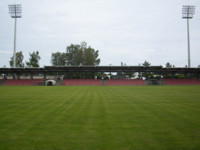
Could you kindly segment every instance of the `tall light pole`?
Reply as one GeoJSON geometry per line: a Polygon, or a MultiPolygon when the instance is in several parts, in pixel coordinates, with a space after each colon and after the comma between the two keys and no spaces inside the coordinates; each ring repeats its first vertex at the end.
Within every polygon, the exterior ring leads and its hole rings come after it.
{"type": "Polygon", "coordinates": [[[22,9],[21,8],[21,4],[10,4],[12,5],[8,5],[9,9],[9,11],[11,18],[14,18],[15,19],[14,34],[14,46],[13,61],[13,68],[17,67],[16,66],[16,34],[17,22],[17,18],[21,18],[22,9]]]}
{"type": "Polygon", "coordinates": [[[187,5],[183,5],[182,10],[182,14],[183,14],[182,18],[185,19],[187,19],[187,28],[188,42],[188,68],[192,67],[191,66],[191,62],[190,49],[190,40],[189,25],[189,19],[192,19],[194,14],[195,14],[195,6],[187,5]]]}

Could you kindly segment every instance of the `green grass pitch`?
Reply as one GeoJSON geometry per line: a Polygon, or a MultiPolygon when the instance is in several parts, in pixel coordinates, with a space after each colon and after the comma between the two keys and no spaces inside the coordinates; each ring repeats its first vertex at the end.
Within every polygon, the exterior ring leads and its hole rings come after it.
{"type": "Polygon", "coordinates": [[[195,150],[200,149],[200,86],[57,86],[53,87],[37,86],[0,86],[0,150],[195,150]]]}

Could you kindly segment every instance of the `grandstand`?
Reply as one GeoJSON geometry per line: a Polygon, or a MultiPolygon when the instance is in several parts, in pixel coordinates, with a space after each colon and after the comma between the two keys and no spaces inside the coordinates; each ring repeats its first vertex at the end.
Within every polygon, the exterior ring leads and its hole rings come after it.
{"type": "Polygon", "coordinates": [[[96,79],[65,79],[67,80],[63,80],[62,85],[69,85],[67,86],[72,85],[74,86],[79,85],[101,85],[100,80],[96,79]]]}
{"type": "MultiPolygon", "coordinates": [[[[60,83],[55,85],[70,86],[95,86],[106,85],[108,86],[113,85],[117,86],[118,85],[140,85],[200,85],[200,81],[197,79],[163,79],[156,82],[156,84],[152,84],[152,81],[145,81],[141,79],[110,79],[106,80],[94,79],[66,79],[61,81],[60,82],[60,83]]],[[[11,79],[7,80],[0,80],[0,85],[22,85],[26,86],[37,85],[45,85],[45,84],[44,80],[40,79],[11,79]]],[[[49,84],[47,85],[51,85],[53,84],[49,84]]],[[[153,82],[155,82],[154,80],[153,82]]]]}
{"type": "Polygon", "coordinates": [[[26,86],[31,85],[29,86],[34,85],[42,85],[40,84],[44,81],[40,79],[8,79],[10,80],[6,80],[3,84],[4,85],[28,85],[26,86]]]}
{"type": "Polygon", "coordinates": [[[153,66],[149,67],[139,66],[63,66],[59,67],[51,66],[46,66],[43,68],[0,68],[0,85],[54,85],[52,84],[46,84],[52,82],[46,82],[51,79],[56,81],[56,85],[70,86],[71,85],[200,85],[200,68],[164,68],[161,66],[153,66]],[[121,79],[95,79],[94,75],[89,78],[82,78],[78,79],[73,77],[74,78],[68,78],[68,75],[73,73],[80,74],[89,73],[93,74],[98,73],[106,74],[111,73],[118,73],[120,72],[125,74],[129,72],[135,73],[139,73],[137,79],[125,79],[127,78],[121,79]],[[147,77],[145,81],[141,79],[141,74],[145,74],[143,73],[153,74],[161,76],[170,75],[173,79],[162,78],[158,79],[148,79],[147,77]],[[175,74],[182,74],[185,79],[175,79],[175,74]]]}
{"type": "Polygon", "coordinates": [[[200,81],[197,79],[163,79],[163,80],[166,86],[167,85],[200,85],[200,81]]]}
{"type": "Polygon", "coordinates": [[[110,79],[106,80],[92,79],[65,79],[67,80],[63,80],[62,85],[69,85],[67,86],[72,85],[145,85],[145,82],[141,79],[110,79]]]}
{"type": "Polygon", "coordinates": [[[106,81],[106,85],[145,85],[145,82],[141,79],[110,79],[106,81]]]}

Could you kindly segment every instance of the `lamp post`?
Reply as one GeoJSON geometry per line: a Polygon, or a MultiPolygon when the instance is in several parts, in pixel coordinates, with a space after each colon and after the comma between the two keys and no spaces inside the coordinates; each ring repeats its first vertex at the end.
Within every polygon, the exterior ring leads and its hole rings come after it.
{"type": "Polygon", "coordinates": [[[8,5],[9,9],[9,11],[11,18],[14,18],[15,19],[14,32],[14,46],[13,61],[13,68],[17,67],[16,66],[16,34],[17,22],[17,18],[21,18],[21,14],[22,12],[21,8],[21,4],[10,4],[12,5],[8,5]]]}
{"type": "Polygon", "coordinates": [[[187,19],[187,29],[188,43],[188,68],[192,67],[191,66],[191,62],[190,49],[190,40],[189,25],[189,19],[192,19],[194,14],[195,14],[195,6],[187,5],[183,5],[182,10],[183,17],[182,15],[182,17],[183,19],[187,19]]]}

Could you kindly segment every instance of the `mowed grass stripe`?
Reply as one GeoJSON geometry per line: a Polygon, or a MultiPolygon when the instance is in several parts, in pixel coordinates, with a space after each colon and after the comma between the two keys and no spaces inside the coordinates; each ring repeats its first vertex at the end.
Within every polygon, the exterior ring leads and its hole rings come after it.
{"type": "MultiPolygon", "coordinates": [[[[138,93],[140,92],[136,90],[135,92],[133,91],[122,91],[125,92],[120,98],[121,99],[123,103],[120,105],[124,105],[124,109],[120,110],[118,119],[119,119],[120,126],[119,126],[117,130],[122,131],[124,132],[119,134],[125,135],[124,136],[124,140],[128,140],[128,147],[131,149],[136,149],[139,147],[142,149],[148,146],[148,149],[154,149],[155,147],[154,143],[156,143],[156,147],[161,147],[161,146],[152,135],[153,134],[150,134],[149,130],[151,130],[151,124],[147,123],[150,122],[147,120],[151,119],[151,122],[156,122],[156,116],[151,116],[151,114],[149,110],[144,107],[144,105],[141,105],[141,99],[136,98],[142,93],[138,93]]],[[[123,145],[123,147],[127,147],[127,145],[123,145]]],[[[125,143],[127,142],[122,142],[125,143]]]]}
{"type": "Polygon", "coordinates": [[[19,87],[10,87],[0,87],[0,149],[46,149],[50,150],[57,149],[145,149],[200,149],[200,120],[199,122],[200,114],[199,110],[200,104],[200,86],[107,86],[100,86],[48,87],[19,87]]]}
{"type": "MultiPolygon", "coordinates": [[[[195,116],[190,117],[192,116],[187,115],[187,112],[191,112],[192,115],[194,113],[193,109],[192,111],[188,111],[187,109],[182,109],[183,104],[182,104],[180,100],[179,103],[170,103],[170,100],[165,99],[169,102],[163,104],[163,102],[159,103],[158,105],[152,102],[151,100],[155,100],[156,98],[155,94],[154,96],[153,96],[149,94],[147,97],[147,95],[143,96],[148,98],[144,98],[145,102],[144,103],[148,104],[149,102],[149,106],[151,105],[157,106],[160,106],[154,109],[151,109],[152,114],[154,114],[154,116],[158,116],[159,120],[164,122],[170,127],[166,127],[167,130],[171,129],[171,133],[177,134],[177,137],[170,138],[166,138],[162,141],[170,141],[165,139],[174,139],[173,141],[174,145],[172,145],[172,142],[170,142],[171,145],[174,146],[179,144],[180,141],[186,137],[182,137],[181,139],[181,134],[187,136],[186,131],[189,129],[181,127],[183,126],[185,127],[186,123],[191,129],[191,126],[195,125],[199,125],[200,124],[195,124],[197,120],[193,120],[193,122],[190,121],[192,117],[198,118],[199,114],[195,116]],[[171,117],[172,116],[174,117],[171,117]],[[186,132],[183,132],[184,131],[186,132]]],[[[181,97],[183,96],[181,95],[185,93],[179,93],[180,94],[175,96],[177,97],[181,97]]],[[[187,98],[189,96],[187,96],[183,98],[187,98]]],[[[151,107],[147,107],[147,109],[149,108],[151,107]]],[[[192,133],[195,134],[195,132],[192,133]]],[[[189,130],[191,131],[190,128],[189,130]]],[[[157,99],[156,101],[158,101],[157,99]]],[[[152,106],[151,108],[153,108],[152,106]]],[[[169,143],[167,144],[169,145],[169,143]]]]}

